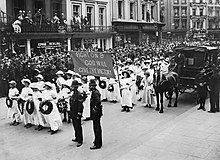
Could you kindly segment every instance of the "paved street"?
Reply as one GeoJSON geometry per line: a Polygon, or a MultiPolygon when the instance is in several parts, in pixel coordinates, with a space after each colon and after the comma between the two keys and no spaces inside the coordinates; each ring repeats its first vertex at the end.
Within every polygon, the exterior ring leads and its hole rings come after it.
{"type": "MultiPolygon", "coordinates": [[[[220,113],[212,114],[205,112],[196,110],[196,104],[194,98],[188,95],[181,95],[179,99],[179,108],[169,108],[165,107],[165,114],[160,114],[153,109],[145,108],[139,104],[135,106],[135,109],[129,113],[124,113],[120,112],[120,107],[119,103],[113,104],[106,102],[104,103],[104,115],[102,120],[103,132],[103,147],[99,150],[92,151],[88,148],[92,145],[93,138],[92,121],[85,121],[83,125],[84,133],[84,143],[82,147],[76,148],[75,144],[71,140],[73,137],[73,132],[72,125],[64,123],[62,130],[54,135],[47,134],[48,128],[41,131],[35,131],[33,127],[29,129],[24,128],[23,124],[16,126],[9,126],[10,121],[5,118],[7,110],[3,99],[0,99],[1,108],[0,117],[0,154],[1,160],[67,160],[71,159],[88,160],[144,160],[220,160],[220,113]]],[[[208,102],[205,108],[209,108],[208,102]]]]}

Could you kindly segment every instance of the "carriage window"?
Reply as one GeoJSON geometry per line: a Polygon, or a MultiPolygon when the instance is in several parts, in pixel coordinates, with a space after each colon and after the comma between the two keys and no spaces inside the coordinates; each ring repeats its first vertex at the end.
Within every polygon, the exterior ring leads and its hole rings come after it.
{"type": "Polygon", "coordinates": [[[188,58],[187,63],[189,65],[194,65],[194,58],[188,58]]]}

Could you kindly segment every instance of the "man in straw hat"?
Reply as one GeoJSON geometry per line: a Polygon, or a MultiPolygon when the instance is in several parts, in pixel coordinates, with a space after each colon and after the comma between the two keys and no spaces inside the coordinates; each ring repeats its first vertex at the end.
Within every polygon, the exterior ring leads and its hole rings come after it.
{"type": "Polygon", "coordinates": [[[7,117],[11,119],[12,121],[13,122],[9,125],[12,125],[17,126],[21,120],[18,108],[17,101],[16,101],[19,95],[19,92],[17,88],[16,89],[16,85],[17,83],[13,80],[9,82],[9,86],[10,88],[8,93],[8,97],[11,101],[12,103],[11,107],[8,108],[8,113],[7,117]]]}
{"type": "Polygon", "coordinates": [[[100,122],[102,114],[101,96],[101,95],[97,89],[96,88],[97,85],[95,80],[93,79],[91,79],[89,85],[89,89],[92,93],[91,94],[90,103],[91,117],[93,121],[93,126],[94,134],[95,138],[93,143],[95,144],[91,147],[90,148],[91,150],[98,149],[102,147],[102,133],[101,122],[100,122]]]}
{"type": "Polygon", "coordinates": [[[84,98],[83,94],[78,91],[78,86],[79,88],[80,84],[77,80],[74,80],[72,84],[73,94],[70,99],[70,115],[72,119],[72,122],[75,133],[75,139],[72,139],[73,142],[77,142],[77,145],[75,146],[80,147],[83,143],[83,133],[82,129],[81,120],[83,112],[83,103],[85,100],[85,96],[84,98]]]}

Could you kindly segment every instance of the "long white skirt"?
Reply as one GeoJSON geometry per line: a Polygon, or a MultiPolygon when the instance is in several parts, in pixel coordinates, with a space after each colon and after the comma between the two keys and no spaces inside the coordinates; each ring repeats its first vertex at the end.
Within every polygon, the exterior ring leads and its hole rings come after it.
{"type": "Polygon", "coordinates": [[[132,94],[130,90],[128,89],[123,89],[122,92],[122,96],[121,105],[124,106],[132,107],[132,94]]]}

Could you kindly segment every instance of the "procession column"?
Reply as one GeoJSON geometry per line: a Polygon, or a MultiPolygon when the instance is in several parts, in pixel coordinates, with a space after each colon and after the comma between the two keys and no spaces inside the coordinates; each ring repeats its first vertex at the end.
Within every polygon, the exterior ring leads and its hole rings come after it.
{"type": "Polygon", "coordinates": [[[27,39],[26,47],[26,51],[28,55],[28,57],[31,57],[31,43],[30,39],[27,39]]]}
{"type": "Polygon", "coordinates": [[[71,51],[71,38],[67,38],[68,51],[71,51]]]}

